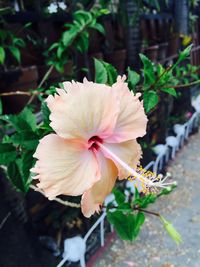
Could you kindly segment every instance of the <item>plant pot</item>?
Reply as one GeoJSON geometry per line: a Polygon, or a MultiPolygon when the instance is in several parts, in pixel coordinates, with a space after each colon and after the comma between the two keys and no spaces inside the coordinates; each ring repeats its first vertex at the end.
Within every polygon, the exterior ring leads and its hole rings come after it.
{"type": "Polygon", "coordinates": [[[165,60],[167,56],[167,51],[168,43],[166,42],[167,43],[163,43],[159,44],[158,55],[158,60],[161,61],[165,60]]]}
{"type": "Polygon", "coordinates": [[[113,53],[107,54],[105,56],[106,61],[114,66],[117,70],[119,74],[123,74],[125,70],[126,56],[127,52],[126,49],[123,49],[115,51],[113,53]]]}
{"type": "Polygon", "coordinates": [[[155,62],[157,62],[158,56],[158,52],[159,46],[157,45],[153,45],[155,46],[150,46],[146,48],[142,48],[142,53],[146,55],[149,59],[155,62]]]}
{"type": "MultiPolygon", "coordinates": [[[[37,67],[35,66],[30,66],[32,67],[28,67],[10,71],[4,73],[3,75],[0,79],[2,82],[1,92],[22,91],[26,92],[27,91],[31,89],[36,89],[37,87],[38,76],[37,67]]],[[[13,96],[6,96],[2,98],[3,104],[3,110],[5,114],[11,114],[20,112],[25,106],[27,103],[30,97],[29,96],[15,95],[13,96]]]]}

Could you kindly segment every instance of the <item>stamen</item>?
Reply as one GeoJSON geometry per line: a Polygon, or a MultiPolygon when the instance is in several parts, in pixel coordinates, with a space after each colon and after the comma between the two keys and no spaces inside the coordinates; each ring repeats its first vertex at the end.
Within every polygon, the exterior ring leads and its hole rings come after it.
{"type": "Polygon", "coordinates": [[[164,182],[167,178],[171,176],[170,172],[169,174],[168,172],[162,181],[163,176],[162,174],[156,175],[157,174],[150,172],[152,171],[147,171],[140,166],[139,166],[136,171],[123,161],[117,156],[109,149],[101,143],[97,141],[98,146],[115,161],[119,164],[130,173],[130,177],[129,175],[128,179],[136,180],[140,182],[143,189],[142,191],[145,193],[149,192],[150,191],[156,191],[158,187],[159,188],[166,188],[170,185],[175,185],[175,182],[164,183],[164,182]]]}

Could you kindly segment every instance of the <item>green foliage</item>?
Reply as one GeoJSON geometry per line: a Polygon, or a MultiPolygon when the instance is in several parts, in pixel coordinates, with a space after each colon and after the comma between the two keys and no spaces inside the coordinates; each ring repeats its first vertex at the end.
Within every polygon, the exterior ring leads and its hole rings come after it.
{"type": "Polygon", "coordinates": [[[100,9],[94,8],[89,11],[81,10],[76,11],[73,15],[73,19],[72,23],[65,23],[65,29],[59,41],[52,44],[48,50],[47,57],[47,64],[49,65],[53,64],[56,69],[60,72],[64,72],[64,65],[66,64],[73,54],[73,53],[77,51],[81,53],[85,53],[88,49],[89,45],[89,30],[92,29],[96,30],[103,34],[105,34],[103,26],[98,22],[98,18],[101,16],[109,13],[109,11],[105,9],[100,9]]]}
{"type": "Polygon", "coordinates": [[[129,66],[127,70],[128,72],[128,83],[129,89],[133,91],[135,94],[136,92],[136,85],[139,83],[140,79],[140,75],[136,72],[130,69],[130,68],[129,66]]]}
{"type": "Polygon", "coordinates": [[[7,29],[1,29],[0,32],[0,65],[9,65],[9,61],[7,61],[7,58],[9,58],[8,54],[10,54],[11,58],[15,59],[13,61],[16,65],[16,61],[19,65],[21,61],[21,54],[20,49],[23,47],[25,47],[25,41],[24,43],[23,39],[19,38],[9,30],[7,29]]]}
{"type": "Polygon", "coordinates": [[[144,92],[143,96],[144,102],[144,106],[146,113],[147,113],[157,105],[159,100],[157,92],[156,92],[152,90],[148,90],[144,92]]]}
{"type": "Polygon", "coordinates": [[[143,69],[144,81],[143,85],[146,86],[148,86],[152,84],[156,81],[156,78],[154,70],[154,63],[149,60],[145,55],[141,54],[139,55],[141,60],[143,64],[143,69]]]}
{"type": "Polygon", "coordinates": [[[126,240],[132,241],[135,240],[139,233],[140,229],[143,224],[145,220],[145,217],[143,213],[141,212],[137,212],[136,214],[126,213],[116,210],[117,211],[107,213],[107,217],[110,223],[113,224],[117,232],[121,239],[126,240]]]}
{"type": "MultiPolygon", "coordinates": [[[[113,193],[116,199],[111,203],[108,204],[107,209],[107,217],[109,221],[114,227],[117,233],[123,240],[127,240],[132,241],[136,239],[140,231],[141,227],[145,221],[145,217],[146,211],[148,214],[152,212],[146,209],[149,205],[155,203],[159,197],[171,193],[176,186],[174,186],[167,188],[163,189],[159,194],[148,194],[146,195],[140,194],[136,187],[133,197],[130,196],[128,200],[124,192],[118,189],[113,189],[113,193]],[[112,203],[117,203],[116,207],[112,203]],[[132,198],[130,202],[130,197],[132,198]]],[[[161,216],[155,213],[151,213],[158,216],[161,216]]]]}
{"type": "Polygon", "coordinates": [[[0,144],[0,165],[4,165],[8,164],[16,159],[17,155],[16,148],[11,144],[0,144]]]}
{"type": "Polygon", "coordinates": [[[95,69],[95,82],[100,83],[106,83],[111,86],[111,85],[115,83],[117,78],[117,71],[111,64],[107,63],[106,62],[102,60],[94,59],[95,69]]]}

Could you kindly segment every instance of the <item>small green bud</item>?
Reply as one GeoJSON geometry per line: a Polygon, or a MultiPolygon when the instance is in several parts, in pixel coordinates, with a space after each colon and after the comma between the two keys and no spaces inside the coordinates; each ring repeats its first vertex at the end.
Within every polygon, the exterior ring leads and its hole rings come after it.
{"type": "Polygon", "coordinates": [[[176,243],[178,246],[182,241],[181,235],[176,231],[176,230],[173,226],[171,222],[167,221],[164,217],[160,216],[160,219],[163,224],[164,227],[169,235],[176,243]]]}

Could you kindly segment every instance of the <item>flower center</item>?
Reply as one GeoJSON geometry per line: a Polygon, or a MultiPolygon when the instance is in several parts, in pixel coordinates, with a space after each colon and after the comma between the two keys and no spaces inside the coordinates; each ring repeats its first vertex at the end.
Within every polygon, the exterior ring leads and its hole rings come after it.
{"type": "Polygon", "coordinates": [[[92,137],[88,140],[89,148],[91,150],[98,150],[99,148],[98,142],[99,143],[101,143],[102,145],[103,141],[100,137],[96,136],[94,136],[92,137]]]}

